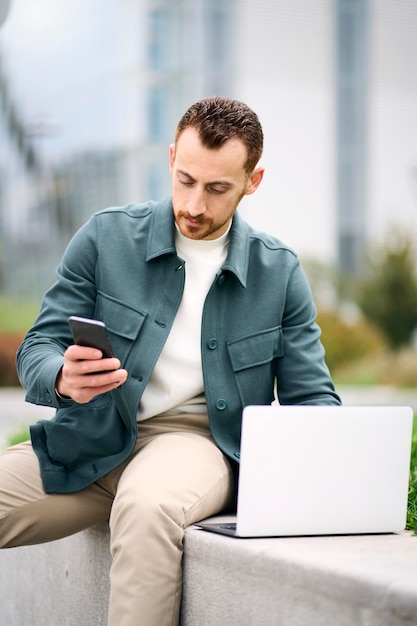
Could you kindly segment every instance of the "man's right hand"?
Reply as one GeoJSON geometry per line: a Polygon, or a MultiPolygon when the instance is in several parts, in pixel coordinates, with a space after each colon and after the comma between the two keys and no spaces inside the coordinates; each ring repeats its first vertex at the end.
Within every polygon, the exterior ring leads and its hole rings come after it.
{"type": "Polygon", "coordinates": [[[95,348],[86,347],[77,345],[71,345],[64,354],[64,364],[56,380],[56,389],[60,396],[70,398],[79,403],[87,403],[96,396],[107,392],[120,386],[126,381],[128,374],[126,370],[122,369],[120,361],[116,357],[103,359],[101,351],[95,348]]]}

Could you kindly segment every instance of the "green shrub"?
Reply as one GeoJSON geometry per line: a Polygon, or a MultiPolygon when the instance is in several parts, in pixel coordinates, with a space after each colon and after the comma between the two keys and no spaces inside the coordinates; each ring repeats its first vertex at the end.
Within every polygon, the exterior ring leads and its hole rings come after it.
{"type": "Polygon", "coordinates": [[[336,384],[359,385],[387,385],[406,388],[417,388],[417,350],[407,349],[393,353],[388,351],[386,353],[375,356],[369,356],[354,362],[343,364],[333,369],[332,373],[336,384]]]}
{"type": "Polygon", "coordinates": [[[326,352],[326,361],[331,371],[347,364],[358,361],[369,356],[373,357],[384,353],[386,347],[382,334],[367,322],[363,320],[356,321],[352,323],[346,323],[335,311],[325,311],[323,310],[318,312],[317,321],[322,330],[322,342],[326,352]]]}
{"type": "Polygon", "coordinates": [[[15,362],[16,352],[25,334],[33,322],[39,309],[39,303],[30,301],[21,301],[0,297],[0,387],[9,386],[19,386],[15,362]]]}
{"type": "Polygon", "coordinates": [[[381,249],[372,251],[372,255],[363,279],[359,284],[357,301],[367,319],[378,326],[385,336],[393,349],[410,345],[413,335],[417,328],[417,284],[415,243],[412,233],[393,228],[385,244],[381,249]]]}
{"type": "Polygon", "coordinates": [[[403,349],[393,353],[389,353],[384,361],[384,366],[381,371],[380,384],[393,385],[398,387],[413,388],[417,388],[417,351],[410,348],[403,349]]]}
{"type": "Polygon", "coordinates": [[[4,387],[7,386],[19,386],[19,382],[17,374],[15,361],[16,357],[16,352],[23,338],[23,333],[0,333],[0,386],[4,387]]]}

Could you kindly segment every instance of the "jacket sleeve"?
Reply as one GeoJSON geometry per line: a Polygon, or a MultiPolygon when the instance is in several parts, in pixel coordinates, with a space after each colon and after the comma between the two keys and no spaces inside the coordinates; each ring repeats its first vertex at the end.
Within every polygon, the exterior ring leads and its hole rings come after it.
{"type": "Polygon", "coordinates": [[[282,323],[284,346],[284,357],[277,360],[277,387],[278,397],[281,404],[313,404],[321,405],[342,403],[335,390],[325,359],[324,349],[320,341],[321,331],[315,321],[316,317],[316,310],[313,300],[310,286],[298,260],[297,260],[290,274],[287,286],[286,300],[282,323]]]}
{"type": "Polygon", "coordinates": [[[73,342],[67,319],[71,314],[87,317],[93,317],[96,297],[97,231],[97,221],[93,217],[75,235],[67,247],[57,271],[57,280],[45,295],[39,315],[34,324],[25,337],[17,353],[17,370],[21,383],[26,390],[26,400],[31,403],[58,407],[69,406],[73,401],[60,400],[56,395],[55,390],[56,378],[63,364],[63,356],[66,349],[73,342]]]}

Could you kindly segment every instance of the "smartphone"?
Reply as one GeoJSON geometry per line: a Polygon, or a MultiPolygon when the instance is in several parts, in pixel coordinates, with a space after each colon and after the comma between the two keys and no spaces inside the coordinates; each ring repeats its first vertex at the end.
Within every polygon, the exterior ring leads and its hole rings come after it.
{"type": "Polygon", "coordinates": [[[98,348],[103,354],[103,358],[109,358],[113,357],[113,353],[112,349],[105,325],[102,321],[74,316],[70,316],[68,320],[74,340],[75,344],[88,347],[98,348]]]}

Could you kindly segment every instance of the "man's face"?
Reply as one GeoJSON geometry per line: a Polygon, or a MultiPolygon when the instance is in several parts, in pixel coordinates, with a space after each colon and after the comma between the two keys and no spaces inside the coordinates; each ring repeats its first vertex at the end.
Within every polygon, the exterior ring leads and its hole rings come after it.
{"type": "Polygon", "coordinates": [[[194,128],[185,128],[175,145],[170,146],[170,168],[173,178],[172,189],[173,207],[176,224],[183,235],[192,239],[214,239],[220,237],[227,229],[239,203],[243,196],[254,191],[252,178],[248,178],[245,169],[247,154],[246,148],[240,139],[230,139],[219,149],[214,150],[204,147],[199,140],[198,133],[194,128]]]}

